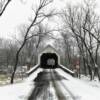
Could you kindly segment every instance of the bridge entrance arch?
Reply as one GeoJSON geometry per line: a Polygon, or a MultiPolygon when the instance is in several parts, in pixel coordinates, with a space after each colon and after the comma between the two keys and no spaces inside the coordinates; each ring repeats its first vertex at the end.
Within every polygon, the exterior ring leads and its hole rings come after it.
{"type": "Polygon", "coordinates": [[[58,67],[58,57],[56,53],[43,53],[40,58],[40,66],[41,68],[50,69],[54,69],[58,67]]]}

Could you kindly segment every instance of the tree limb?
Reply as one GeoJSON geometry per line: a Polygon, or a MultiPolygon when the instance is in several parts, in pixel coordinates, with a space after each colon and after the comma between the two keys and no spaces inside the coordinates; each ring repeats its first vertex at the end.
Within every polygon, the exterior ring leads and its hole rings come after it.
{"type": "Polygon", "coordinates": [[[97,37],[91,32],[87,29],[83,27],[84,31],[85,30],[92,36],[100,43],[100,40],[97,38],[99,37],[97,37]]]}
{"type": "Polygon", "coordinates": [[[2,10],[1,8],[0,16],[2,16],[2,15],[6,9],[8,5],[11,1],[12,0],[8,0],[6,4],[4,6],[2,10]]]}

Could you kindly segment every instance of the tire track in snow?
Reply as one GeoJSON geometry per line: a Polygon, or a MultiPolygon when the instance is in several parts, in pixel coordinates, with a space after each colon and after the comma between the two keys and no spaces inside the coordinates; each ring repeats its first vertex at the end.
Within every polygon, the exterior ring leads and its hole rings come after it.
{"type": "Polygon", "coordinates": [[[47,100],[46,97],[47,99],[47,94],[45,93],[48,93],[47,90],[49,86],[50,85],[46,82],[40,82],[42,83],[38,82],[40,83],[36,83],[35,87],[32,92],[29,98],[27,99],[30,100],[47,100]],[[46,95],[45,96],[45,94],[46,94],[46,95]]]}
{"type": "Polygon", "coordinates": [[[65,79],[67,80],[66,78],[60,75],[55,71],[54,70],[50,70],[50,72],[40,72],[35,80],[35,87],[32,92],[28,99],[29,100],[77,100],[74,95],[66,86],[61,80],[65,79]],[[52,88],[52,92],[51,90],[52,88]]]}
{"type": "Polygon", "coordinates": [[[53,84],[56,91],[56,93],[58,97],[58,100],[78,100],[75,98],[74,94],[65,86],[65,84],[61,81],[62,79],[66,79],[62,77],[56,72],[55,71],[51,71],[51,77],[52,77],[53,84]],[[56,81],[55,78],[60,80],[56,81]],[[61,77],[61,78],[60,77],[61,77]],[[63,89],[63,90],[62,90],[63,89]],[[65,90],[65,91],[64,91],[65,90]]]}
{"type": "Polygon", "coordinates": [[[48,91],[49,85],[49,81],[43,77],[47,77],[46,76],[47,73],[43,72],[40,72],[34,81],[35,81],[35,85],[34,83],[35,87],[32,92],[28,99],[29,100],[47,100],[49,94],[48,91]]]}

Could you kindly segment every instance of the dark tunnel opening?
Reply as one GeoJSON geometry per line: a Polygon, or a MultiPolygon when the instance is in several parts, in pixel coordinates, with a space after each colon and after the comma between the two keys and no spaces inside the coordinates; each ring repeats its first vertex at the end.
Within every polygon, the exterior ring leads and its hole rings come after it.
{"type": "Polygon", "coordinates": [[[41,68],[50,69],[54,69],[58,67],[58,57],[56,53],[43,53],[40,58],[40,66],[41,68]]]}

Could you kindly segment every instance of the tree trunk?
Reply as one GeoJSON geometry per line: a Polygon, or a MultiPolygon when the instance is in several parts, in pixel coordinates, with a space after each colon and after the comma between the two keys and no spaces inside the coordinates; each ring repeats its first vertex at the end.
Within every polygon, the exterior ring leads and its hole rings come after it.
{"type": "Polygon", "coordinates": [[[90,77],[90,80],[93,80],[93,74],[92,69],[90,65],[88,65],[88,69],[90,77]]]}
{"type": "Polygon", "coordinates": [[[83,60],[84,72],[85,76],[87,76],[87,68],[85,58],[83,56],[83,60]]]}
{"type": "Polygon", "coordinates": [[[20,52],[17,52],[16,57],[15,65],[14,68],[11,78],[11,84],[13,84],[15,74],[17,67],[19,55],[20,52]]]}
{"type": "Polygon", "coordinates": [[[15,73],[17,68],[19,57],[20,52],[24,46],[26,42],[26,38],[23,43],[19,49],[16,54],[16,57],[15,64],[13,72],[11,76],[11,80],[10,83],[13,84],[15,73]]]}

